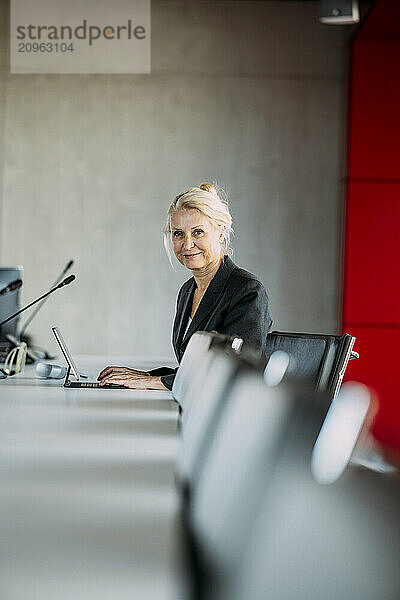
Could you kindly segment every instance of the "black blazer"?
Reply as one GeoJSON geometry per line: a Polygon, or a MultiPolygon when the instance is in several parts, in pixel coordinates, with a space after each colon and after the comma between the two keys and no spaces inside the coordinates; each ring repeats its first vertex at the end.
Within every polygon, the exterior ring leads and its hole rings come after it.
{"type": "MultiPolygon", "coordinates": [[[[217,331],[218,333],[241,337],[245,342],[261,353],[265,352],[267,335],[271,327],[272,322],[268,309],[268,297],[264,286],[255,276],[243,269],[237,267],[229,257],[225,257],[214,277],[211,281],[197,309],[189,328],[185,334],[186,326],[190,315],[196,283],[193,277],[183,284],[178,294],[176,311],[172,338],[174,350],[179,364],[190,338],[196,331],[217,331]]],[[[162,367],[149,372],[152,376],[161,376],[161,382],[171,390],[177,369],[162,367]]]]}

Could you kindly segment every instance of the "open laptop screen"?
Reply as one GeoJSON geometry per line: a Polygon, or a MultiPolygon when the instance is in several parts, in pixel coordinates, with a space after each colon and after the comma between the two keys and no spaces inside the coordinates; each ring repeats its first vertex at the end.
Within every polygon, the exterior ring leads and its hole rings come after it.
{"type": "Polygon", "coordinates": [[[78,370],[69,351],[61,334],[58,328],[54,326],[52,327],[52,331],[60,348],[69,367],[70,367],[73,374],[78,381],[80,379],[79,375],[78,370]]]}

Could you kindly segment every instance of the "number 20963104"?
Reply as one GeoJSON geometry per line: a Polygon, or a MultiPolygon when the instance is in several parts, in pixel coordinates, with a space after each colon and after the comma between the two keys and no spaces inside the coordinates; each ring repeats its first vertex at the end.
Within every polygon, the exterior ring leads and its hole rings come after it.
{"type": "Polygon", "coordinates": [[[73,52],[74,50],[73,44],[72,42],[68,44],[64,42],[60,43],[54,43],[50,42],[46,43],[35,43],[37,42],[32,43],[20,42],[18,45],[18,52],[39,52],[43,53],[48,52],[62,52],[60,53],[73,52]]]}

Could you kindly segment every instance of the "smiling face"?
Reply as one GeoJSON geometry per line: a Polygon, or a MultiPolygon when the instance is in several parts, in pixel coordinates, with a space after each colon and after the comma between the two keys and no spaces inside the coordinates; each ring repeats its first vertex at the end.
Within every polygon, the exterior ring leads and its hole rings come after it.
{"type": "Polygon", "coordinates": [[[172,234],[172,241],[174,252],[179,262],[186,267],[191,270],[199,273],[213,268],[218,265],[221,259],[221,231],[214,225],[210,219],[197,209],[187,209],[183,210],[179,210],[173,214],[171,218],[172,234]]]}

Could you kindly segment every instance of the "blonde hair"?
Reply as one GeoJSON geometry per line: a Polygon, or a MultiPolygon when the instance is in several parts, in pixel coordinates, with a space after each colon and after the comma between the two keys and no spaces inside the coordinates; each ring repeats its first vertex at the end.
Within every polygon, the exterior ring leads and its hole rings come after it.
{"type": "Polygon", "coordinates": [[[223,238],[221,244],[221,255],[232,255],[232,249],[230,244],[231,234],[233,233],[232,224],[232,218],[229,209],[227,200],[223,196],[223,191],[213,184],[207,183],[203,183],[198,187],[194,187],[178,195],[169,206],[166,223],[163,230],[164,238],[164,245],[169,259],[172,265],[171,256],[171,251],[169,243],[172,230],[172,215],[178,211],[183,210],[197,209],[208,218],[215,226],[223,228],[223,238]]]}

